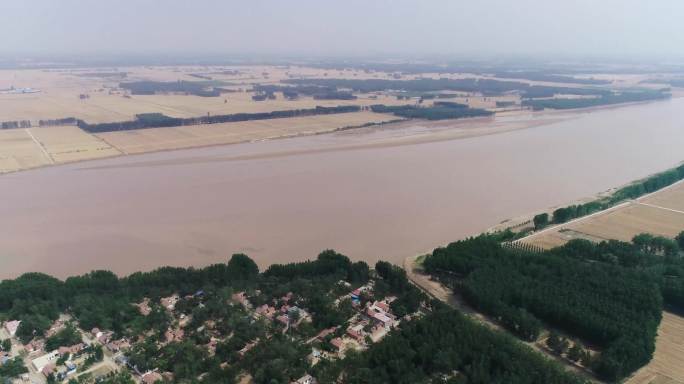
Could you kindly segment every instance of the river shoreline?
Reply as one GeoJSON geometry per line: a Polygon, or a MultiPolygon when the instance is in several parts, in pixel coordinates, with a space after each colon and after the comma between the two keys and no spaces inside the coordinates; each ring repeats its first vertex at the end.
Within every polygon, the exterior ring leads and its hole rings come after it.
{"type": "MultiPolygon", "coordinates": [[[[379,129],[404,129],[418,126],[428,128],[461,129],[457,132],[427,139],[412,137],[415,141],[405,138],[404,145],[447,140],[457,140],[497,134],[531,128],[541,125],[557,122],[579,117],[583,114],[612,109],[625,108],[636,105],[642,105],[661,101],[662,100],[635,102],[575,109],[532,111],[528,109],[520,109],[501,111],[490,117],[478,117],[432,121],[416,119],[405,119],[399,118],[385,122],[343,127],[316,132],[301,132],[281,135],[255,140],[246,140],[229,143],[203,144],[185,148],[156,149],[138,153],[127,153],[120,150],[120,154],[106,156],[90,159],[67,161],[55,164],[49,164],[3,172],[0,172],[0,176],[50,167],[58,167],[73,164],[85,163],[114,158],[142,156],[149,154],[229,146],[322,135],[348,133],[353,134],[357,131],[379,129]],[[518,121],[510,121],[506,123],[496,123],[496,117],[505,118],[526,116],[526,120],[518,121]]],[[[355,146],[351,147],[338,148],[342,150],[364,148],[368,146],[355,146]]],[[[393,145],[402,145],[401,140],[393,145]]],[[[684,97],[683,94],[676,97],[684,97]]]]}
{"type": "MultiPolygon", "coordinates": [[[[506,218],[536,212],[661,171],[682,160],[678,150],[684,144],[680,112],[683,98],[667,102],[580,114],[555,113],[534,121],[536,127],[467,138],[471,132],[483,132],[473,122],[437,123],[428,127],[368,127],[329,134],[207,148],[127,156],[30,170],[0,177],[0,208],[1,278],[9,278],[31,270],[64,277],[96,269],[108,269],[119,275],[155,269],[163,265],[186,267],[224,262],[233,253],[247,253],[263,269],[274,263],[302,262],[329,248],[372,265],[379,259],[401,264],[405,257],[480,233],[506,218]]],[[[500,117],[499,123],[507,128],[526,126],[530,122],[516,115],[500,117]]]]}

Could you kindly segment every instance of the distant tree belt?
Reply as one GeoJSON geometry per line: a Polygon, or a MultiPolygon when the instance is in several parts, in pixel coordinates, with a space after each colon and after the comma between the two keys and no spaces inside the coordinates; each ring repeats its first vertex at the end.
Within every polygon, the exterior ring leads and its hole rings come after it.
{"type": "Polygon", "coordinates": [[[87,72],[85,73],[79,73],[75,74],[75,76],[84,77],[100,77],[105,78],[118,77],[123,78],[127,77],[127,72],[87,72]]]}
{"type": "Polygon", "coordinates": [[[641,81],[639,83],[664,84],[669,85],[673,87],[684,87],[684,79],[682,78],[667,79],[661,78],[648,78],[641,81]]]}
{"type": "Polygon", "coordinates": [[[446,102],[436,102],[434,106],[424,107],[412,105],[399,106],[371,105],[371,111],[379,113],[389,113],[406,118],[415,118],[431,120],[453,119],[471,117],[488,116],[494,113],[486,110],[470,108],[462,104],[446,102]]]}
{"type": "Polygon", "coordinates": [[[210,124],[233,122],[307,116],[332,114],[356,112],[360,111],[362,107],[356,106],[347,106],[325,107],[318,106],[314,108],[308,109],[285,110],[269,112],[255,113],[242,113],[222,115],[205,116],[188,118],[173,118],[160,113],[149,113],[136,115],[136,119],[131,121],[91,124],[87,123],[82,120],[78,120],[78,126],[88,132],[95,133],[130,130],[149,128],[182,126],[187,125],[210,124]]]}
{"type": "Polygon", "coordinates": [[[436,101],[432,104],[436,107],[460,108],[469,108],[468,105],[455,102],[447,101],[436,101]]]}
{"type": "MultiPolygon", "coordinates": [[[[310,63],[311,67],[330,70],[345,71],[354,69],[363,71],[367,73],[384,72],[378,75],[394,74],[407,75],[411,74],[422,75],[426,73],[449,74],[460,74],[464,73],[502,78],[542,81],[549,81],[559,83],[567,83],[597,85],[611,84],[611,80],[604,80],[593,77],[587,78],[577,78],[576,74],[593,74],[600,75],[605,73],[605,69],[595,68],[586,68],[579,70],[570,69],[566,67],[549,67],[531,70],[525,67],[517,67],[506,64],[483,67],[482,65],[459,63],[430,64],[424,63],[374,63],[328,62],[326,63],[310,63]]],[[[647,79],[641,83],[684,83],[681,79],[647,79]]],[[[634,69],[628,70],[614,70],[613,73],[634,73],[634,69]]],[[[637,71],[649,75],[649,70],[637,71]]]]}
{"type": "Polygon", "coordinates": [[[120,88],[127,89],[134,95],[152,95],[158,93],[178,93],[176,92],[186,93],[198,96],[209,97],[213,97],[220,96],[220,91],[213,88],[216,86],[229,85],[229,83],[211,80],[207,81],[179,81],[173,82],[144,81],[124,82],[119,84],[120,88]]]}
{"type": "Polygon", "coordinates": [[[55,119],[47,120],[39,120],[39,126],[43,127],[44,126],[53,126],[72,125],[76,125],[78,121],[77,120],[77,119],[73,117],[68,117],[70,118],[55,119]]]}
{"type": "Polygon", "coordinates": [[[495,77],[501,78],[520,79],[525,79],[535,81],[542,81],[560,83],[587,84],[590,85],[599,85],[610,84],[612,81],[590,78],[579,78],[571,76],[552,74],[540,72],[505,71],[507,72],[499,72],[495,74],[495,77]]]}
{"type": "Polygon", "coordinates": [[[680,166],[652,176],[619,189],[610,196],[582,204],[572,205],[556,209],[552,215],[552,223],[558,224],[596,212],[609,208],[622,202],[629,199],[635,199],[645,194],[657,191],[678,181],[684,179],[684,164],[680,166]]]}
{"type": "Polygon", "coordinates": [[[669,80],[667,83],[672,86],[675,87],[684,87],[684,79],[672,79],[674,80],[669,80]]]}
{"type": "Polygon", "coordinates": [[[255,85],[253,89],[254,92],[266,94],[277,92],[282,92],[284,97],[291,99],[296,98],[299,94],[312,97],[317,100],[354,100],[358,98],[350,92],[346,91],[338,91],[335,87],[331,87],[312,85],[284,86],[280,85],[255,85]]]}
{"type": "MultiPolygon", "coordinates": [[[[568,109],[583,108],[595,106],[608,105],[623,103],[666,99],[671,97],[671,94],[667,92],[662,92],[646,91],[640,92],[628,91],[630,92],[604,94],[593,98],[580,98],[570,99],[564,98],[536,100],[522,100],[522,106],[529,106],[536,110],[548,108],[551,109],[568,109]]],[[[526,95],[530,97],[539,97],[552,96],[554,95],[526,95]]]]}
{"type": "Polygon", "coordinates": [[[336,91],[331,92],[323,93],[313,95],[314,100],[354,100],[358,98],[350,92],[336,91]]]}
{"type": "MultiPolygon", "coordinates": [[[[591,364],[596,373],[606,380],[619,381],[649,361],[655,348],[656,331],[661,319],[662,299],[658,282],[661,277],[643,269],[630,268],[612,263],[588,263],[573,256],[577,248],[559,248],[541,253],[503,247],[495,237],[483,235],[478,237],[452,243],[443,248],[437,248],[423,262],[428,273],[442,276],[449,284],[459,289],[470,304],[495,318],[505,327],[525,340],[536,340],[542,328],[541,320],[604,349],[591,364]]],[[[631,252],[639,254],[634,247],[631,252]]]]}
{"type": "Polygon", "coordinates": [[[30,128],[32,125],[30,120],[23,120],[19,121],[9,121],[1,122],[0,125],[0,129],[7,129],[26,128],[30,128]]]}
{"type": "Polygon", "coordinates": [[[360,92],[396,91],[417,92],[430,92],[447,90],[467,92],[475,92],[487,95],[498,95],[513,91],[519,91],[526,97],[547,97],[556,94],[595,95],[602,95],[611,92],[605,89],[546,86],[532,86],[527,83],[486,79],[450,79],[446,78],[436,79],[427,78],[411,80],[367,79],[329,79],[289,79],[283,80],[284,83],[313,86],[328,87],[338,89],[350,89],[360,92]]]}

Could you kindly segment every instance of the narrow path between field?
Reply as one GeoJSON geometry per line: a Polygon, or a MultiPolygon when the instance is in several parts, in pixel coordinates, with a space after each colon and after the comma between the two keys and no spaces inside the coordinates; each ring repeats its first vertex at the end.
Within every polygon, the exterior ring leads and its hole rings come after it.
{"type": "Polygon", "coordinates": [[[672,212],[684,214],[684,211],[678,210],[660,206],[647,203],[640,202],[638,201],[634,201],[635,204],[651,207],[664,210],[670,211],[672,212]]]}
{"type": "Polygon", "coordinates": [[[552,232],[566,226],[580,222],[584,220],[611,212],[633,204],[638,204],[671,211],[684,214],[684,211],[680,211],[668,208],[658,206],[642,202],[644,200],[654,195],[675,187],[676,186],[684,182],[684,180],[679,180],[679,181],[650,193],[641,196],[632,200],[628,200],[606,209],[562,223],[550,226],[519,239],[513,241],[513,243],[521,243],[532,239],[545,233],[552,232]]]}
{"type": "Polygon", "coordinates": [[[25,131],[30,137],[33,141],[40,149],[43,154],[50,164],[54,164],[55,162],[54,160],[47,151],[41,142],[40,143],[28,128],[26,128],[25,131]]]}

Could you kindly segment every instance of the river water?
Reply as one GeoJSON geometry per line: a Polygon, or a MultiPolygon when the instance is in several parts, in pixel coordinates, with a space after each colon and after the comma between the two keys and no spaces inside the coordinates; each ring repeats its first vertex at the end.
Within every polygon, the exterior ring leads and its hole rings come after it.
{"type": "Polygon", "coordinates": [[[401,263],[403,258],[485,230],[503,220],[583,198],[678,164],[684,157],[684,98],[589,112],[510,117],[432,125],[416,123],[254,143],[145,154],[56,166],[0,176],[0,279],[39,270],[60,277],[106,268],[120,274],[166,265],[197,266],[226,261],[232,253],[243,252],[255,259],[262,268],[269,264],[312,259],[323,249],[332,248],[351,257],[373,263],[380,259],[401,263]],[[492,125],[520,124],[520,120],[533,127],[503,133],[456,139],[452,132],[483,129],[492,125]]]}

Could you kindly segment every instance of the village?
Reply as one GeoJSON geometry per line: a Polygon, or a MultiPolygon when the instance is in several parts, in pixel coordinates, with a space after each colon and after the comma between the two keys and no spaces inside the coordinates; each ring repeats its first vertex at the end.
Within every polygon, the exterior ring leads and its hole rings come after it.
{"type": "MultiPolygon", "coordinates": [[[[218,348],[234,335],[225,336],[218,328],[220,319],[210,317],[200,322],[193,318],[193,310],[204,308],[210,302],[209,294],[200,290],[192,294],[183,296],[176,294],[153,301],[147,298],[138,303],[131,303],[143,317],[162,314],[166,317],[167,328],[156,337],[154,328],[132,337],[123,336],[111,330],[95,328],[87,330],[76,327],[77,321],[67,314],[62,314],[43,335],[36,335],[26,344],[16,335],[22,321],[8,320],[3,323],[1,332],[0,369],[13,365],[11,372],[22,372],[12,379],[5,379],[4,383],[101,383],[121,372],[127,372],[133,382],[146,384],[176,382],[174,373],[149,364],[139,364],[135,357],[139,347],[153,338],[158,348],[191,339],[207,356],[216,356],[218,348]],[[197,344],[198,337],[206,342],[197,344]]],[[[314,316],[306,307],[306,299],[289,291],[281,297],[274,297],[259,305],[254,303],[264,301],[260,290],[239,291],[224,297],[223,304],[244,314],[251,326],[261,329],[260,336],[246,342],[237,352],[236,357],[238,361],[265,340],[278,333],[311,350],[306,360],[311,368],[323,360],[343,359],[348,351],[362,351],[381,340],[404,320],[423,315],[421,309],[414,313],[400,317],[393,313],[392,304],[397,298],[390,295],[379,298],[374,293],[375,279],[370,279],[364,284],[356,287],[344,280],[339,281],[333,291],[338,295],[334,302],[334,306],[351,306],[350,316],[342,323],[317,331],[311,324],[314,316]]],[[[307,373],[291,383],[312,384],[318,382],[311,374],[307,373]]],[[[242,383],[252,382],[248,371],[241,375],[242,383]]],[[[228,367],[230,362],[221,362],[221,368],[228,367]]],[[[202,381],[204,373],[196,378],[202,381]]]]}

